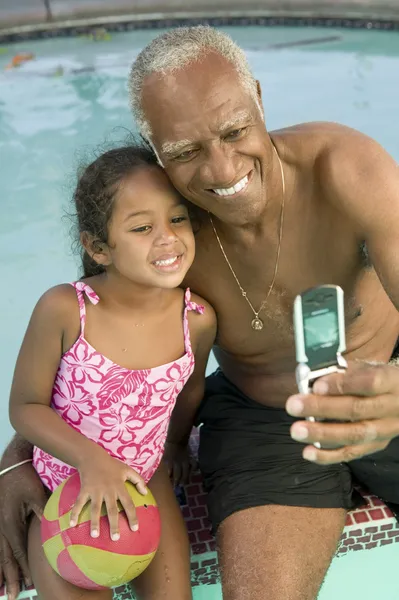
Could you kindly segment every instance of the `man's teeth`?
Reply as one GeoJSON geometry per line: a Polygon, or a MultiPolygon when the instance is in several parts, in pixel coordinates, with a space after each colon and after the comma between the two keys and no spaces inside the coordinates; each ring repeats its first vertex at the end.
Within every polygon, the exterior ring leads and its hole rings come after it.
{"type": "Polygon", "coordinates": [[[168,266],[173,264],[179,258],[176,256],[171,258],[162,260],[154,261],[154,264],[158,266],[168,266]]]}
{"type": "Polygon", "coordinates": [[[213,190],[217,195],[224,196],[229,196],[239,192],[240,191],[247,185],[248,181],[248,176],[245,176],[245,177],[232,187],[230,188],[225,188],[213,189],[213,190]]]}

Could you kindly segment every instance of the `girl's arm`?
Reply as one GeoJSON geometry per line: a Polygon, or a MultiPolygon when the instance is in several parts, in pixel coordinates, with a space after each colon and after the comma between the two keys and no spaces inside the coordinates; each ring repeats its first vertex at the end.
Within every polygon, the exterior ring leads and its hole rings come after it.
{"type": "Polygon", "coordinates": [[[76,294],[72,286],[58,286],[45,293],[36,305],[29,323],[17,360],[11,390],[9,412],[11,424],[17,432],[32,444],[37,446],[71,466],[78,468],[84,455],[101,453],[101,448],[70,427],[57,413],[50,408],[51,397],[55,378],[63,351],[63,338],[74,322],[79,323],[76,294]]]}
{"type": "Polygon", "coordinates": [[[74,323],[76,323],[76,338],[79,334],[79,315],[76,294],[73,288],[65,285],[49,290],[39,301],[33,312],[17,361],[12,385],[10,401],[10,419],[13,426],[22,436],[45,451],[79,470],[81,481],[81,490],[71,514],[71,524],[75,524],[84,504],[90,499],[92,503],[92,536],[97,537],[99,533],[99,522],[102,503],[106,502],[112,538],[118,539],[118,522],[117,499],[121,501],[132,529],[137,529],[137,520],[133,504],[124,484],[128,480],[135,484],[141,493],[146,494],[146,485],[139,475],[125,464],[110,457],[106,451],[67,424],[50,406],[54,381],[64,349],[63,344],[64,337],[70,338],[74,323]]]}
{"type": "Polygon", "coordinates": [[[177,483],[181,480],[186,480],[188,476],[187,446],[197,410],[204,396],[205,380],[205,374],[210,352],[215,341],[217,325],[215,312],[209,304],[200,298],[195,297],[195,301],[205,306],[205,311],[203,315],[194,315],[190,326],[190,330],[193,347],[195,342],[195,367],[191,376],[178,397],[172,415],[168,432],[165,454],[165,460],[169,466],[169,470],[173,475],[174,482],[177,483]]]}

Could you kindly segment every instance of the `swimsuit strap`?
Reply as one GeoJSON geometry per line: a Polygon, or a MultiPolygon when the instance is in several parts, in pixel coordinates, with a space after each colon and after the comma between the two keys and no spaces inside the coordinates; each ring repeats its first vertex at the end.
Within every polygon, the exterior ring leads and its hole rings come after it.
{"type": "Polygon", "coordinates": [[[86,320],[86,311],[85,300],[84,296],[86,295],[90,302],[95,305],[99,302],[99,297],[89,285],[81,281],[77,281],[70,284],[75,288],[77,295],[79,307],[81,328],[81,335],[84,335],[84,332],[86,320]]]}
{"type": "Polygon", "coordinates": [[[204,306],[191,301],[191,293],[189,288],[187,288],[184,295],[185,304],[183,321],[184,337],[185,349],[186,353],[191,354],[192,352],[188,322],[188,311],[194,311],[199,314],[203,314],[205,310],[204,306]]]}

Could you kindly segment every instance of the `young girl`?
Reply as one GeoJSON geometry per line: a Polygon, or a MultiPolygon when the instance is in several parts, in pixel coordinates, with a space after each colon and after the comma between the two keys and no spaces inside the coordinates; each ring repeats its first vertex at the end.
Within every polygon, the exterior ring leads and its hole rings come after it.
{"type": "MultiPolygon", "coordinates": [[[[86,501],[91,501],[91,535],[100,536],[99,521],[102,504],[106,504],[112,540],[119,539],[117,501],[121,502],[133,531],[138,528],[134,507],[124,485],[128,479],[145,495],[147,482],[158,502],[162,523],[162,532],[159,550],[147,570],[132,583],[139,600],[189,600],[191,596],[187,535],[166,469],[161,461],[171,414],[177,397],[191,414],[202,398],[207,359],[215,336],[215,314],[207,303],[179,287],[194,258],[194,239],[186,207],[149,150],[136,145],[108,151],[88,166],[78,183],[74,198],[83,253],[84,278],[78,282],[56,286],[45,293],[35,308],[18,357],[11,393],[10,418],[15,429],[35,445],[33,463],[45,486],[51,491],[78,469],[81,480],[81,490],[71,516],[74,525],[86,501]]],[[[49,566],[41,548],[39,519],[34,517],[30,528],[28,546],[30,569],[41,600],[112,599],[112,591],[83,591],[62,580],[49,566]]]]}

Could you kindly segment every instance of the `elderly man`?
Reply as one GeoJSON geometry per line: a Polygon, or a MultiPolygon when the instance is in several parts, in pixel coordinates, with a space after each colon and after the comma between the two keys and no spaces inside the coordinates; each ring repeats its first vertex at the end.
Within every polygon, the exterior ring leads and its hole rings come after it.
{"type": "MultiPolygon", "coordinates": [[[[393,354],[399,331],[399,173],[394,160],[374,141],[351,129],[329,123],[310,123],[268,133],[265,125],[260,86],[250,71],[244,53],[223,33],[204,27],[175,29],[155,39],[142,51],[133,65],[129,82],[131,102],[140,132],[150,143],[175,187],[198,208],[197,257],[185,283],[213,304],[218,316],[218,335],[215,353],[221,369],[209,378],[202,407],[178,405],[171,434],[173,442],[184,442],[194,413],[201,424],[200,463],[209,497],[209,510],[218,541],[224,600],[315,600],[344,525],[346,510],[357,503],[352,487],[353,475],[387,501],[399,502],[399,369],[387,364],[393,354]],[[292,309],[294,297],[305,289],[325,282],[339,285],[345,290],[348,371],[317,382],[309,396],[296,394],[292,309]],[[305,421],[311,415],[328,423],[305,421]],[[321,441],[321,450],[314,447],[313,442],[321,441]]],[[[41,501],[39,489],[33,479],[22,506],[41,501]]],[[[19,452],[9,448],[6,463],[25,459],[26,447],[19,452]]],[[[19,557],[22,551],[12,538],[11,542],[19,557]]]]}

